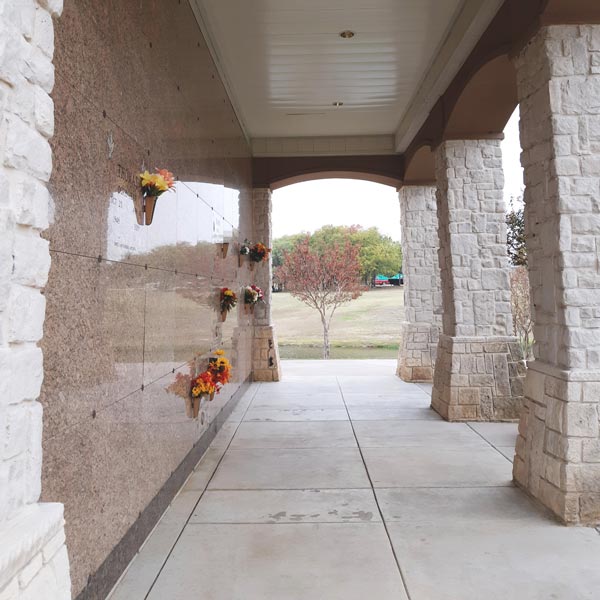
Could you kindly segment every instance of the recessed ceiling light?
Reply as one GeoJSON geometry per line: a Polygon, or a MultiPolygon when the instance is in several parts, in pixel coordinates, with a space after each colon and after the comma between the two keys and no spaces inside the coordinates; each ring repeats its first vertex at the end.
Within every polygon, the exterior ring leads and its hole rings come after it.
{"type": "Polygon", "coordinates": [[[355,32],[354,32],[350,30],[345,30],[339,33],[340,37],[347,39],[353,38],[355,36],[355,32]]]}
{"type": "Polygon", "coordinates": [[[339,107],[343,106],[344,103],[340,101],[336,101],[332,103],[334,107],[339,107]]]}

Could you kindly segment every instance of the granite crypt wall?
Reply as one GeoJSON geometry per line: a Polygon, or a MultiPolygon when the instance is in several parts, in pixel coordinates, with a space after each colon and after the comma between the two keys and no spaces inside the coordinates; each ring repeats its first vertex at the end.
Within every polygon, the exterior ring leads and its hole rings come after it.
{"type": "MultiPolygon", "coordinates": [[[[74,598],[101,598],[110,582],[102,579],[102,564],[153,501],[230,398],[241,390],[251,371],[251,318],[238,306],[222,323],[218,307],[219,287],[226,286],[236,290],[253,281],[246,262],[239,265],[235,245],[239,239],[252,238],[251,167],[246,142],[188,2],[167,0],[127,1],[67,0],[56,28],[55,135],[52,142],[55,169],[49,186],[52,197],[51,224],[45,235],[50,244],[51,266],[46,292],[47,310],[43,341],[45,379],[41,396],[44,412],[42,499],[64,504],[74,598]],[[198,421],[188,418],[174,384],[178,373],[189,374],[189,362],[221,346],[234,363],[234,381],[203,410],[198,421]],[[159,198],[152,226],[137,225],[132,198],[136,192],[136,173],[157,167],[172,170],[179,180],[173,190],[159,198]],[[227,257],[222,256],[222,243],[231,242],[227,257]]],[[[136,549],[124,547],[124,556],[136,549]]]]}

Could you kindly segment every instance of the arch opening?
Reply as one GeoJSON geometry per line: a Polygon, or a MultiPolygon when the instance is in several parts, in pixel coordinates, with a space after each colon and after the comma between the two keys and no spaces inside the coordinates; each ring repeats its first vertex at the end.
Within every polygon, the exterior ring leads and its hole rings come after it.
{"type": "Polygon", "coordinates": [[[305,183],[321,180],[354,180],[390,186],[397,189],[402,183],[399,177],[395,178],[388,176],[379,174],[363,172],[343,171],[317,171],[294,175],[274,181],[270,186],[273,191],[296,184],[305,183]]]}
{"type": "MultiPolygon", "coordinates": [[[[331,359],[360,359],[393,360],[389,374],[394,373],[400,338],[400,323],[404,318],[401,280],[402,264],[400,245],[400,204],[395,186],[389,186],[355,178],[349,179],[329,179],[319,178],[279,188],[272,194],[273,270],[272,319],[276,329],[281,360],[324,358],[324,331],[318,308],[308,306],[291,293],[282,268],[284,251],[291,252],[293,261],[294,249],[309,233],[311,250],[319,253],[350,240],[353,245],[360,246],[360,274],[356,279],[362,293],[359,297],[343,304],[334,312],[329,337],[331,359]],[[398,253],[394,261],[394,247],[398,253]]],[[[353,271],[354,257],[343,248],[340,269],[353,271]]],[[[306,280],[307,286],[315,282],[306,280]]]]}

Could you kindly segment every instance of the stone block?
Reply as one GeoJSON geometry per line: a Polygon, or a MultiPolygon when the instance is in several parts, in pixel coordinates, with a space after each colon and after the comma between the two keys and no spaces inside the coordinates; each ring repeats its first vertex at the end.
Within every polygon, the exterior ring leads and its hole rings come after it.
{"type": "Polygon", "coordinates": [[[545,400],[544,404],[546,408],[545,417],[545,424],[551,429],[559,433],[563,433],[563,425],[564,419],[563,415],[565,403],[557,399],[550,396],[545,396],[545,400]]]}
{"type": "Polygon", "coordinates": [[[22,78],[21,68],[24,58],[29,51],[29,46],[23,36],[14,31],[9,30],[5,23],[0,22],[0,80],[6,83],[12,87],[16,86],[22,78]]]}
{"type": "Polygon", "coordinates": [[[253,372],[253,381],[262,382],[268,382],[273,381],[273,374],[271,370],[267,369],[255,369],[253,372]]]}
{"type": "Polygon", "coordinates": [[[568,494],[543,479],[539,481],[539,492],[538,496],[541,502],[556,514],[564,516],[563,521],[570,523],[578,522],[579,518],[579,507],[578,496],[573,494],[568,494]]]}
{"type": "Polygon", "coordinates": [[[37,346],[22,344],[19,348],[6,353],[5,361],[0,351],[0,372],[7,388],[7,394],[0,397],[0,403],[14,404],[26,400],[34,400],[38,398],[43,377],[43,362],[41,350],[37,346]]]}
{"type": "Polygon", "coordinates": [[[600,493],[600,464],[584,463],[578,464],[569,464],[563,465],[564,473],[564,490],[572,492],[589,492],[600,493]]]}
{"type": "Polygon", "coordinates": [[[18,580],[18,577],[14,577],[0,592],[0,600],[19,600],[20,594],[20,588],[18,580]]]}
{"type": "Polygon", "coordinates": [[[448,420],[453,421],[463,421],[478,420],[479,416],[479,407],[475,405],[456,405],[448,407],[448,420]]]}
{"type": "Polygon", "coordinates": [[[19,574],[19,584],[21,588],[26,588],[40,571],[43,566],[43,561],[42,554],[38,552],[33,558],[21,571],[19,574]]]}
{"type": "Polygon", "coordinates": [[[463,388],[458,390],[458,403],[461,405],[479,405],[480,399],[480,388],[463,388]]]}
{"type": "Polygon", "coordinates": [[[48,211],[50,203],[50,197],[47,188],[38,181],[32,177],[20,172],[11,173],[9,190],[10,192],[10,203],[13,208],[15,221],[20,225],[26,225],[31,226],[39,230],[48,228],[48,211]]]}
{"type": "Polygon", "coordinates": [[[582,456],[583,462],[594,463],[600,463],[600,439],[584,439],[580,441],[582,444],[582,456]]]}
{"type": "Polygon", "coordinates": [[[557,488],[560,488],[562,476],[561,475],[562,466],[563,462],[547,454],[544,457],[544,468],[543,473],[544,479],[557,488]]]}
{"type": "Polygon", "coordinates": [[[582,402],[600,403],[600,382],[586,382],[582,384],[582,402]]]}
{"type": "Polygon", "coordinates": [[[27,287],[14,285],[11,289],[7,311],[8,313],[8,338],[9,342],[36,342],[40,340],[42,336],[45,311],[45,297],[40,294],[38,290],[27,287]]]}
{"type": "Polygon", "coordinates": [[[576,437],[598,438],[600,432],[598,420],[598,408],[597,404],[589,404],[568,402],[564,404],[563,413],[563,431],[565,435],[576,437]]]}
{"type": "Polygon", "coordinates": [[[588,493],[583,493],[579,498],[579,522],[584,525],[597,525],[600,521],[600,494],[588,493]]]}
{"type": "Polygon", "coordinates": [[[416,366],[411,369],[411,373],[409,378],[406,379],[402,378],[406,381],[413,382],[431,382],[433,375],[433,371],[431,367],[416,366]]]}
{"type": "Polygon", "coordinates": [[[33,30],[33,43],[50,59],[52,59],[54,51],[54,30],[52,16],[46,9],[38,5],[35,15],[33,30]]]}
{"type": "Polygon", "coordinates": [[[34,116],[36,128],[44,137],[49,138],[54,134],[54,104],[52,99],[49,94],[40,88],[35,88],[34,109],[34,116]]]}
{"type": "Polygon", "coordinates": [[[38,132],[30,127],[18,117],[6,117],[7,129],[4,161],[5,165],[26,172],[43,181],[49,181],[52,165],[51,150],[47,140],[38,132]]]}
{"type": "Polygon", "coordinates": [[[14,284],[32,287],[33,288],[42,288],[46,283],[50,266],[49,242],[39,236],[37,231],[30,229],[17,229],[14,241],[14,257],[13,276],[12,280],[14,284]]]}

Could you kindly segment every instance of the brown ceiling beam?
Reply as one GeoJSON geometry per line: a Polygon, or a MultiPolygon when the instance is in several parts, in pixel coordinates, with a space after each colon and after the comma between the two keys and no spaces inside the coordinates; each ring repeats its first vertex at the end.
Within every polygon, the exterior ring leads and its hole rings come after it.
{"type": "Polygon", "coordinates": [[[600,24],[600,2],[597,0],[549,0],[542,17],[542,23],[546,25],[555,24],[600,24]]]}
{"type": "Polygon", "coordinates": [[[348,156],[341,155],[335,156],[263,157],[253,157],[253,187],[267,187],[274,189],[299,182],[325,178],[352,178],[361,179],[398,187],[401,185],[404,168],[404,157],[400,155],[360,155],[348,156]]]}

